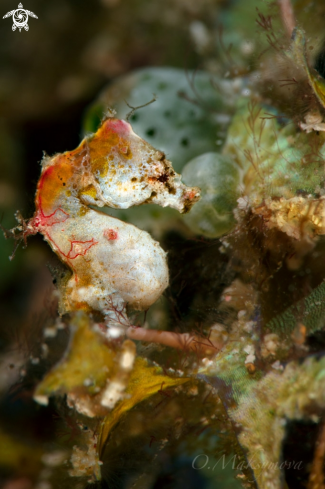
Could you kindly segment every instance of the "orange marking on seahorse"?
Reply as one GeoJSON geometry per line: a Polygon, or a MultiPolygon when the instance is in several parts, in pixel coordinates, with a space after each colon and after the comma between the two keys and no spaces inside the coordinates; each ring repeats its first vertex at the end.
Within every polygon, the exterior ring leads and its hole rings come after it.
{"type": "Polygon", "coordinates": [[[107,156],[112,154],[115,150],[118,154],[126,159],[132,158],[132,153],[130,150],[127,135],[130,133],[128,125],[124,121],[114,120],[108,120],[99,128],[97,132],[89,142],[89,152],[91,160],[91,165],[92,171],[96,172],[98,171],[102,177],[108,170],[107,156]]]}
{"type": "Polygon", "coordinates": [[[60,200],[65,187],[70,187],[70,182],[75,174],[76,170],[75,166],[65,160],[65,154],[56,157],[51,165],[44,170],[39,181],[36,198],[37,207],[42,210],[43,215],[50,213],[55,205],[56,200],[60,200]]]}

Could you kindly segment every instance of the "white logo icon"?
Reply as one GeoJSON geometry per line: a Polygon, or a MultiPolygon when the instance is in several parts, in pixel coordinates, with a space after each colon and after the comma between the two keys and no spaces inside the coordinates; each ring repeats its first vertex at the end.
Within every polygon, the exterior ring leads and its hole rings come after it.
{"type": "Polygon", "coordinates": [[[18,28],[20,32],[23,27],[27,32],[29,30],[28,21],[28,17],[30,16],[37,19],[39,18],[32,12],[28,10],[23,9],[23,5],[19,2],[18,9],[11,11],[7,13],[3,16],[3,19],[12,16],[13,21],[12,30],[14,31],[18,28]]]}

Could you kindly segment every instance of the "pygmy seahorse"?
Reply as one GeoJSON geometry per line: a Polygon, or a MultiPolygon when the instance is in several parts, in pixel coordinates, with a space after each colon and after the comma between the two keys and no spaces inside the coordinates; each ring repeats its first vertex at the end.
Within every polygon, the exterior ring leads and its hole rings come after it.
{"type": "Polygon", "coordinates": [[[104,120],[96,133],[85,138],[75,150],[44,158],[36,195],[36,211],[33,217],[23,229],[24,237],[40,232],[58,256],[72,270],[72,275],[61,289],[60,309],[62,313],[80,309],[100,311],[105,317],[106,323],[120,322],[121,314],[126,304],[137,310],[145,310],[156,301],[168,285],[168,271],[165,253],[157,242],[146,232],[92,208],[105,206],[121,209],[150,202],[175,208],[181,212],[187,212],[199,198],[199,189],[185,186],[163,153],[157,150],[134,133],[129,123],[113,118],[104,120]]]}

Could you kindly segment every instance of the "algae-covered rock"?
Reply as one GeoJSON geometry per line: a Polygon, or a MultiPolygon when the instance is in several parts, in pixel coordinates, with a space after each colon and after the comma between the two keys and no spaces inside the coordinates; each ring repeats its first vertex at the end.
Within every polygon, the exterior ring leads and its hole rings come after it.
{"type": "MultiPolygon", "coordinates": [[[[240,443],[248,450],[248,462],[252,467],[259,487],[267,489],[281,489],[282,485],[283,470],[288,467],[288,461],[281,459],[281,449],[288,420],[315,419],[315,415],[319,409],[324,410],[325,406],[325,363],[323,358],[318,361],[314,358],[309,358],[301,365],[295,362],[289,363],[283,371],[271,372],[259,381],[231,414],[236,423],[239,423],[242,428],[239,438],[240,443]]],[[[302,462],[296,461],[296,469],[302,468],[302,462]]]]}

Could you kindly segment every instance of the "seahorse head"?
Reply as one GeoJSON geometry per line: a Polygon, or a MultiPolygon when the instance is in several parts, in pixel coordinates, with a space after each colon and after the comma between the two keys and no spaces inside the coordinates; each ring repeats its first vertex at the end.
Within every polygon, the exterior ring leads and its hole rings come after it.
{"type": "Polygon", "coordinates": [[[134,133],[130,124],[122,120],[110,118],[106,120],[95,134],[85,139],[83,143],[86,152],[84,158],[89,168],[82,185],[83,189],[79,194],[82,201],[86,204],[124,209],[144,203],[155,203],[164,207],[169,206],[175,208],[181,212],[187,212],[199,198],[199,189],[186,187],[180,180],[180,176],[173,169],[171,164],[162,152],[153,147],[134,133]]]}

